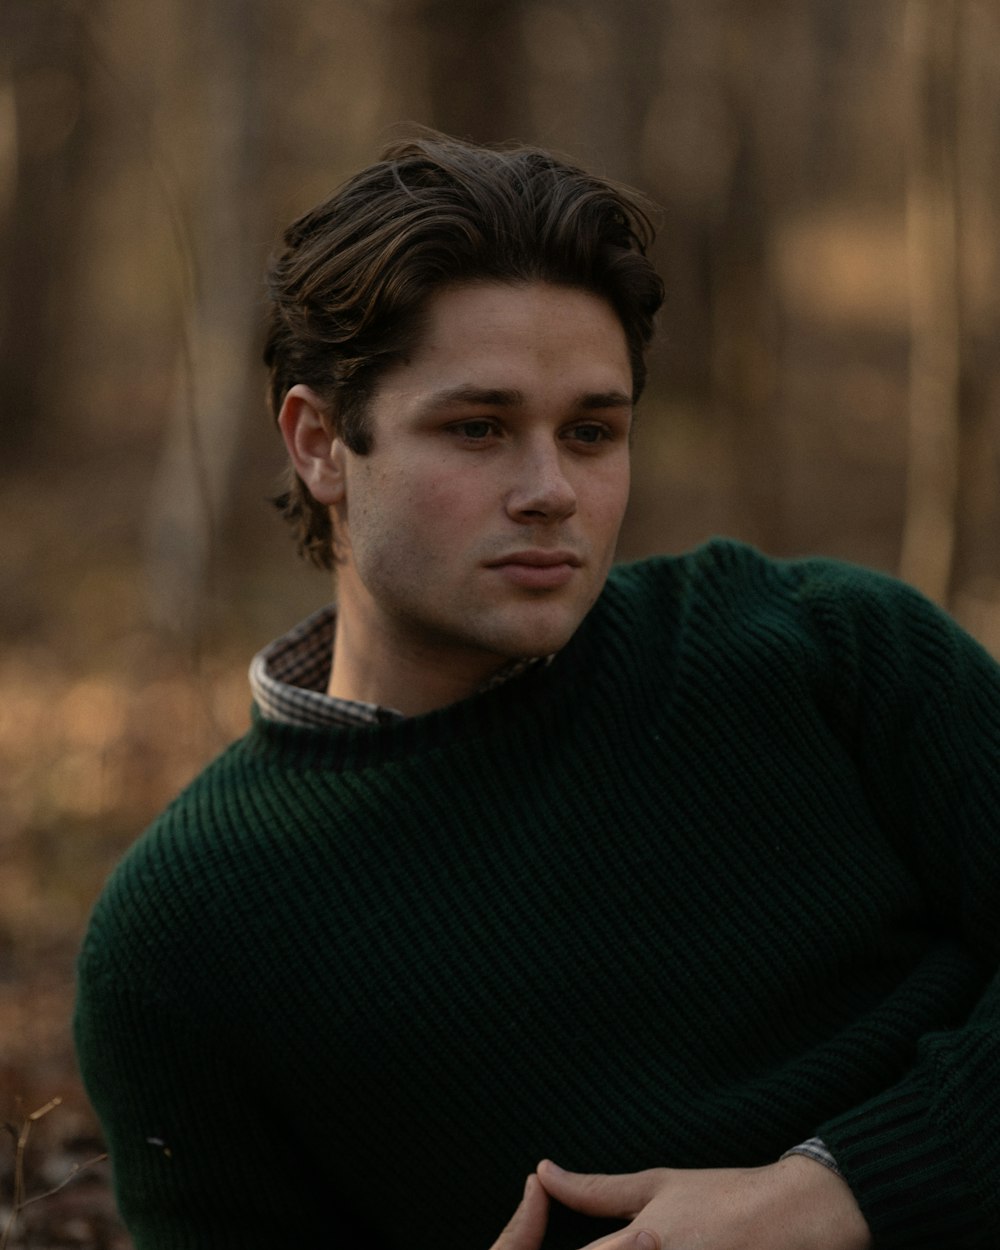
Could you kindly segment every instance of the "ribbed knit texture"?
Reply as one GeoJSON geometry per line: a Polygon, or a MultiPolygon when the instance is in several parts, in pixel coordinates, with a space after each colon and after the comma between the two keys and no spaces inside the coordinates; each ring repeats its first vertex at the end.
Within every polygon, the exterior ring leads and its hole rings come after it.
{"type": "MultiPolygon", "coordinates": [[[[110,1140],[121,1207],[140,1250],[363,1246],[367,1250],[487,1250],[517,1203],[524,1177],[544,1155],[576,1170],[762,1165],[814,1133],[826,1142],[855,1192],[880,1247],[955,1249],[1000,1245],[1000,864],[1000,675],[986,654],[916,593],[890,580],[828,561],[772,562],[735,543],[715,542],[690,555],[620,568],[569,646],[547,668],[428,716],[372,729],[302,730],[261,720],[196,780],[131,850],[99,901],[81,959],[77,1035],[83,1073],[110,1140]]],[[[556,1212],[546,1248],[580,1246],[608,1227],[556,1212]]]]}

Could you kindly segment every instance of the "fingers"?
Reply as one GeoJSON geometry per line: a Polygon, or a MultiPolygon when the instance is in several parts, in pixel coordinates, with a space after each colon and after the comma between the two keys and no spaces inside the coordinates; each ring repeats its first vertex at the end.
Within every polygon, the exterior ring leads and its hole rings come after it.
{"type": "Polygon", "coordinates": [[[636,1229],[633,1225],[616,1232],[586,1246],[582,1250],[662,1250],[662,1241],[658,1234],[646,1229],[636,1229]]]}
{"type": "Polygon", "coordinates": [[[528,1177],[522,1199],[510,1220],[491,1250],[539,1250],[547,1225],[549,1201],[546,1192],[534,1174],[528,1177]]]}
{"type": "Polygon", "coordinates": [[[614,1218],[633,1218],[651,1200],[663,1178],[663,1170],[653,1170],[629,1174],[585,1174],[565,1171],[549,1160],[544,1160],[538,1167],[538,1176],[549,1195],[564,1205],[587,1215],[614,1218]]]}

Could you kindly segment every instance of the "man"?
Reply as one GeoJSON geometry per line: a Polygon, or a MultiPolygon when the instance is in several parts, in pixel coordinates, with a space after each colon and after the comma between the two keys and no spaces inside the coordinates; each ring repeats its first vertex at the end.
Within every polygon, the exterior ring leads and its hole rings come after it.
{"type": "Polygon", "coordinates": [[[129,854],[99,901],[81,959],[77,1034],[84,1075],[109,1137],[121,1207],[140,1249],[279,1246],[486,1247],[517,1208],[496,1246],[509,1250],[603,1245],[614,1250],[860,1250],[864,1247],[993,1247],[1000,1236],[1000,936],[1000,675],[992,661],[942,614],[902,584],[828,561],[774,562],[734,542],[608,571],[628,492],[630,427],[662,287],[645,256],[650,226],[633,197],[535,150],[494,152],[435,137],[397,146],[291,228],[271,274],[270,397],[294,470],[283,504],[304,553],[337,573],[337,602],[256,657],[253,728],[183,793],[129,854]]]}

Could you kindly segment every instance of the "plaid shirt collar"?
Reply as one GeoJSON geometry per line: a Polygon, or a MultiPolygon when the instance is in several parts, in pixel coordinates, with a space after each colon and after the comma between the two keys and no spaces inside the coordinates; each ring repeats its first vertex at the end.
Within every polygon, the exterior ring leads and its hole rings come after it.
{"type": "MultiPolygon", "coordinates": [[[[334,726],[367,727],[389,724],[404,719],[402,712],[374,704],[330,696],[326,693],[332,660],[336,612],[332,604],[319,610],[255,655],[250,665],[249,678],[253,697],[264,718],[297,727],[322,728],[334,726]]],[[[479,688],[487,691],[516,677],[537,663],[548,663],[547,659],[512,659],[479,688]]]]}

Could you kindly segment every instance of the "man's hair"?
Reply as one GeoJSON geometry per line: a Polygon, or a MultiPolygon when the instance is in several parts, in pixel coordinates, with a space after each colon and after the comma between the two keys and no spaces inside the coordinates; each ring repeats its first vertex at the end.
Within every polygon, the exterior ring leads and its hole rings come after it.
{"type": "MultiPolygon", "coordinates": [[[[447,286],[484,280],[511,283],[539,281],[588,290],[606,299],[622,323],[630,358],[634,399],[638,400],[646,378],[645,353],[663,297],[663,285],[645,254],[655,232],[639,196],[533,147],[486,148],[426,132],[419,137],[390,144],[377,163],[360,172],[323,203],[294,222],[284,234],[285,249],[273,260],[267,277],[272,308],[264,355],[269,371],[269,405],[276,420],[288,390],[298,382],[310,386],[329,407],[335,433],[355,454],[368,454],[373,444],[367,406],[382,370],[414,350],[429,296],[447,286]]],[[[329,515],[289,467],[288,489],[274,501],[296,530],[299,552],[321,568],[333,568],[332,533],[329,515]]]]}

